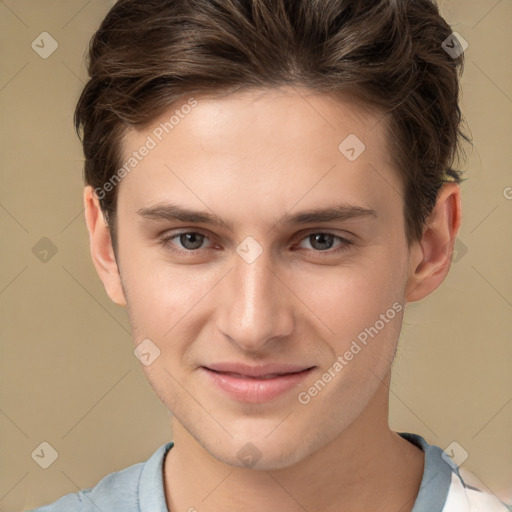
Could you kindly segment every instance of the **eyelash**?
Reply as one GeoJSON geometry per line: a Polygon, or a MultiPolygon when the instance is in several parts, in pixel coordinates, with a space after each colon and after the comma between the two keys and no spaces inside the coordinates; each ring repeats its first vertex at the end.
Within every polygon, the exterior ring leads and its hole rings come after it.
{"type": "MultiPolygon", "coordinates": [[[[305,251],[317,253],[314,255],[325,256],[331,256],[349,250],[353,244],[351,240],[326,231],[311,231],[299,240],[300,242],[316,234],[332,235],[336,241],[342,242],[337,249],[332,250],[332,249],[323,251],[312,249],[307,249],[305,251]]],[[[189,234],[198,234],[202,236],[206,239],[208,239],[208,235],[200,231],[183,231],[176,233],[171,233],[163,236],[160,241],[162,246],[167,249],[171,249],[176,254],[182,256],[195,256],[204,249],[185,250],[176,249],[174,245],[170,242],[174,239],[182,235],[189,234]]]]}

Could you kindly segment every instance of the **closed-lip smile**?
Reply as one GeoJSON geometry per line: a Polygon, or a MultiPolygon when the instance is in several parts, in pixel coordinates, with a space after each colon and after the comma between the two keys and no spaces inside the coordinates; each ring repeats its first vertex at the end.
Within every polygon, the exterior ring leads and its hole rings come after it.
{"type": "Polygon", "coordinates": [[[314,366],[295,364],[280,364],[276,363],[254,366],[247,365],[241,363],[227,362],[209,364],[200,368],[216,386],[233,398],[240,401],[254,403],[260,403],[269,401],[296,386],[313,370],[314,366]]]}

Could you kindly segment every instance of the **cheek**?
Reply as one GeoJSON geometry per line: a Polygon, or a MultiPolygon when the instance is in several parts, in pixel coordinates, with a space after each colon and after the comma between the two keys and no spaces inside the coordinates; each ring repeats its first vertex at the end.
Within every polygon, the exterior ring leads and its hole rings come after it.
{"type": "MultiPolygon", "coordinates": [[[[357,335],[363,329],[371,326],[396,303],[403,305],[405,280],[404,264],[399,255],[386,255],[386,248],[382,247],[373,251],[373,255],[368,255],[347,265],[332,268],[328,271],[314,276],[310,275],[303,279],[299,277],[295,278],[294,290],[304,301],[308,307],[303,309],[306,315],[328,336],[342,341],[357,335]]],[[[388,316],[396,317],[396,306],[388,316]]]]}
{"type": "Polygon", "coordinates": [[[123,267],[127,298],[130,308],[130,315],[132,322],[139,330],[146,329],[145,336],[165,340],[172,336],[174,327],[179,328],[179,322],[189,314],[193,314],[205,294],[212,285],[212,276],[196,267],[190,266],[179,266],[155,257],[149,252],[138,255],[133,254],[123,267]]]}

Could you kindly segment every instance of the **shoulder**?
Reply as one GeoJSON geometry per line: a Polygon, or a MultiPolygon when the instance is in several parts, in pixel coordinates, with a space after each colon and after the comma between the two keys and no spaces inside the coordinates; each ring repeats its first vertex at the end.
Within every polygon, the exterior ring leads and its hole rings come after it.
{"type": "Polygon", "coordinates": [[[141,462],[120,471],[109,474],[102,479],[97,485],[92,488],[84,489],[76,493],[71,493],[63,496],[54,503],[35,509],[29,512],[68,512],[72,510],[75,512],[85,512],[101,510],[107,511],[112,510],[114,505],[127,512],[138,511],[137,502],[137,493],[138,483],[144,463],[141,462]]]}
{"type": "Polygon", "coordinates": [[[75,493],[66,494],[53,503],[28,511],[29,512],[99,512],[112,512],[121,510],[125,512],[140,512],[140,484],[144,474],[151,470],[151,480],[155,477],[154,470],[159,468],[165,455],[173,443],[168,443],[159,447],[157,451],[146,461],[137,463],[122,470],[108,474],[93,487],[81,490],[75,493]]]}

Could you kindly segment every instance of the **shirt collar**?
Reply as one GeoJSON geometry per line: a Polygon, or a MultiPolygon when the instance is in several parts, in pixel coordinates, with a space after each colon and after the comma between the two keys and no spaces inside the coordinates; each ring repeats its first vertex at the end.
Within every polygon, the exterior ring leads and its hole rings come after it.
{"type": "Polygon", "coordinates": [[[447,498],[451,482],[452,469],[449,465],[442,457],[443,450],[439,447],[434,445],[430,445],[424,438],[417,434],[401,432],[398,432],[399,435],[421,449],[425,453],[423,475],[419,491],[413,508],[411,512],[442,512],[447,498]]]}
{"type": "Polygon", "coordinates": [[[163,462],[168,451],[175,445],[173,441],[163,445],[145,462],[140,475],[138,490],[138,507],[141,512],[168,512],[165,498],[164,487],[164,481],[163,462]]]}

